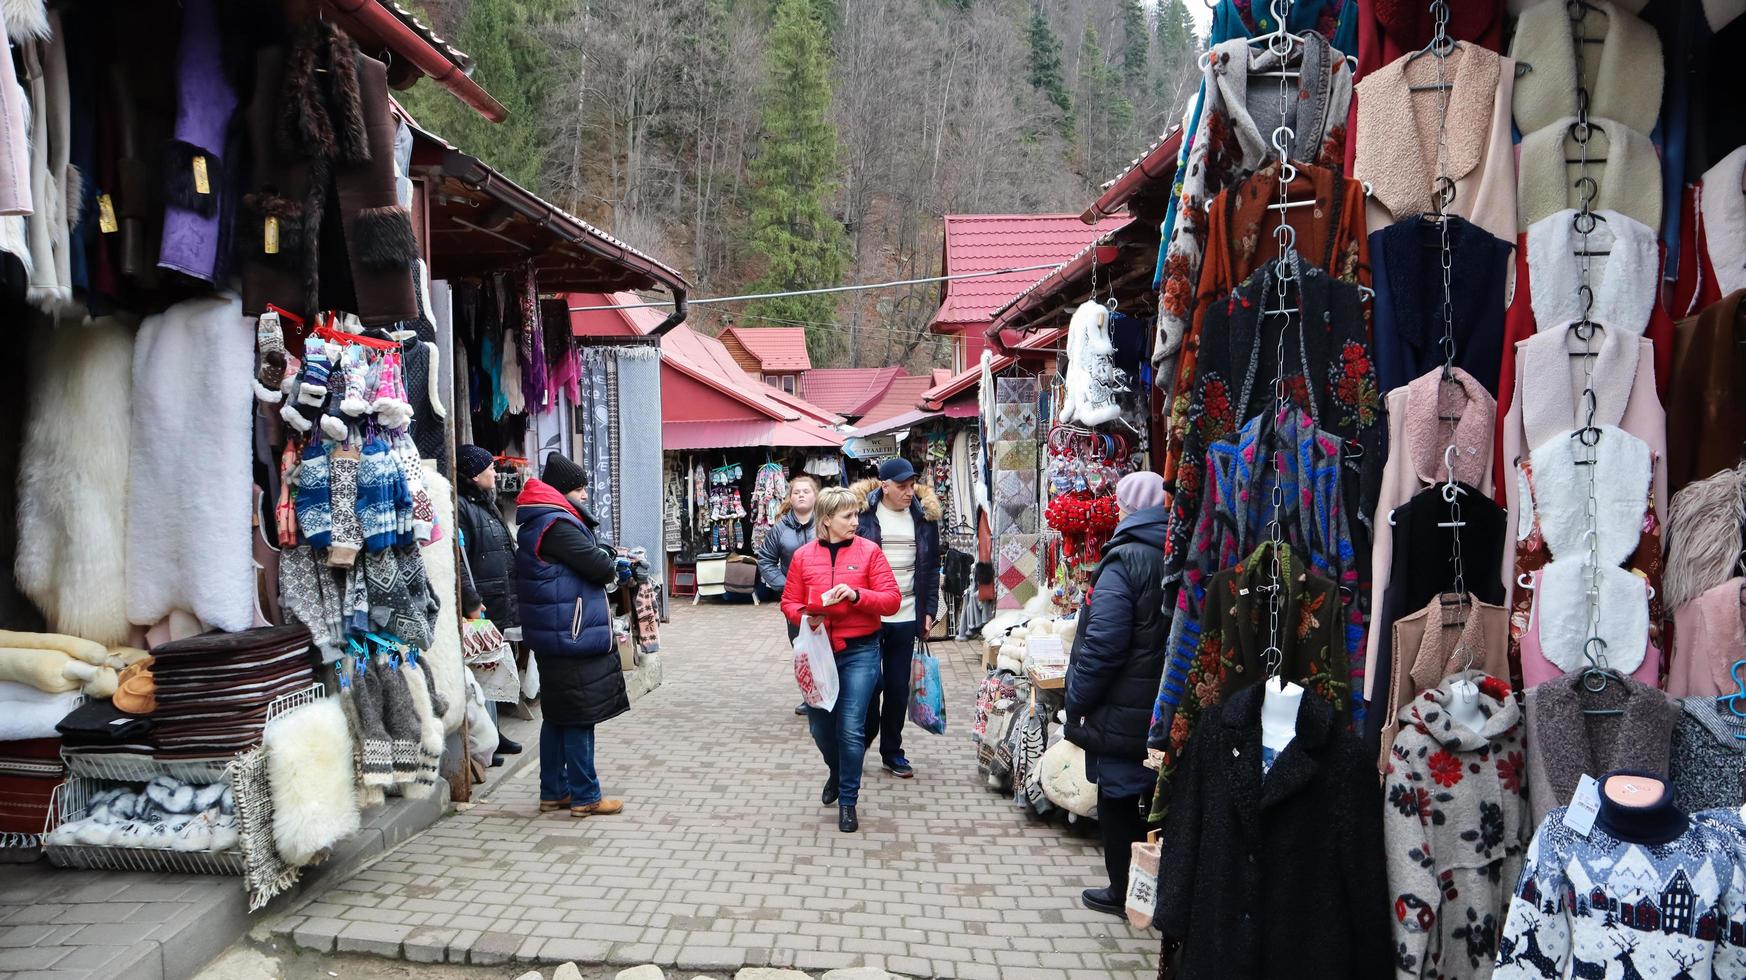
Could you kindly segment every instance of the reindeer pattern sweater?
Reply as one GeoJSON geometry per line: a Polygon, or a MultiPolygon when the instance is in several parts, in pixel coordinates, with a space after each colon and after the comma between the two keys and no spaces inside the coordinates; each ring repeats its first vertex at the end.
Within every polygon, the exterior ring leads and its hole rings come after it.
{"type": "Polygon", "coordinates": [[[1552,809],[1534,836],[1499,939],[1494,978],[1578,978],[1582,980],[1698,980],[1746,977],[1746,917],[1741,912],[1746,883],[1738,841],[1711,821],[1689,819],[1668,805],[1659,820],[1645,820],[1603,800],[1601,814],[1586,837],[1565,824],[1566,807],[1552,809]]]}

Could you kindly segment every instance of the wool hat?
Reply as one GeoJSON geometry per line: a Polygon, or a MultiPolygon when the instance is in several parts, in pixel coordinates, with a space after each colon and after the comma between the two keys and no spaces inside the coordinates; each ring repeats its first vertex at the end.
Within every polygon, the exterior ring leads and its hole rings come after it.
{"type": "Polygon", "coordinates": [[[457,468],[461,475],[469,479],[475,478],[486,469],[493,465],[494,458],[490,452],[476,445],[467,444],[460,447],[457,453],[457,468]]]}
{"type": "Polygon", "coordinates": [[[585,471],[577,464],[561,454],[553,453],[546,460],[540,479],[562,494],[566,494],[589,485],[589,480],[585,471]]]}
{"type": "Polygon", "coordinates": [[[1118,482],[1115,492],[1118,505],[1123,512],[1129,514],[1151,507],[1161,506],[1165,501],[1164,481],[1160,475],[1147,471],[1129,473],[1118,482]]]}

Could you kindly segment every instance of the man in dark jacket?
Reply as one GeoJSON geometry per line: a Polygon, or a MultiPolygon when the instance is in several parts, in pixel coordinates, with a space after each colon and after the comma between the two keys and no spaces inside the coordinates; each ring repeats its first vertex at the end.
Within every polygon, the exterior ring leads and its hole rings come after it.
{"type": "Polygon", "coordinates": [[[1162,478],[1153,472],[1131,473],[1118,483],[1116,493],[1120,520],[1092,575],[1093,586],[1080,610],[1066,685],[1066,739],[1085,750],[1087,777],[1098,787],[1098,819],[1109,882],[1107,889],[1088,889],[1081,895],[1085,907],[1123,917],[1132,844],[1146,837],[1142,802],[1155,780],[1144,764],[1152,707],[1164,665],[1166,630],[1162,607],[1162,550],[1166,539],[1167,517],[1162,478]]]}
{"type": "Polygon", "coordinates": [[[914,772],[902,749],[902,731],[907,715],[911,676],[911,662],[917,637],[931,633],[938,607],[940,556],[939,519],[942,507],[932,491],[917,486],[917,473],[909,460],[900,458],[883,461],[879,469],[879,484],[868,492],[858,533],[881,547],[897,579],[903,599],[898,612],[886,617],[880,634],[882,678],[869,706],[865,739],[870,746],[877,740],[884,767],[899,778],[913,778],[914,772]]]}
{"type": "MultiPolygon", "coordinates": [[[[496,471],[492,454],[478,445],[462,445],[457,453],[458,493],[457,521],[464,549],[466,573],[463,577],[465,613],[471,616],[482,603],[486,617],[500,630],[513,630],[521,625],[515,591],[515,539],[503,520],[496,501],[496,471]]],[[[514,754],[523,751],[519,743],[501,735],[497,754],[514,754]]],[[[497,718],[495,701],[488,704],[493,721],[497,718]]]]}
{"type": "Polygon", "coordinates": [[[541,677],[543,716],[540,749],[541,811],[568,807],[576,818],[620,813],[622,802],[602,797],[594,763],[595,726],[629,710],[628,692],[620,670],[605,587],[616,579],[616,555],[596,540],[592,528],[598,524],[585,509],[588,479],[582,469],[563,455],[549,456],[540,479],[527,481],[518,500],[517,586],[524,639],[535,655],[541,677]]]}

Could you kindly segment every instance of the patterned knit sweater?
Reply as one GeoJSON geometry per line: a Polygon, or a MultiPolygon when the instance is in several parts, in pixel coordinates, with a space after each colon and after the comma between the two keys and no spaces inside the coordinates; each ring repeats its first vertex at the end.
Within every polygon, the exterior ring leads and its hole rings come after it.
{"type": "Polygon", "coordinates": [[[1737,841],[1709,820],[1690,820],[1667,804],[1661,819],[1651,824],[1602,798],[1601,814],[1586,837],[1564,824],[1565,808],[1552,809],[1535,835],[1505,921],[1494,976],[1501,978],[1692,978],[1746,978],[1746,916],[1741,907],[1746,888],[1737,841]]]}
{"type": "Polygon", "coordinates": [[[1676,793],[1676,803],[1688,812],[1726,807],[1737,808],[1746,801],[1746,719],[1735,718],[1724,709],[1718,710],[1715,699],[1707,696],[1681,698],[1682,713],[1673,733],[1670,755],[1670,774],[1676,793]]]}

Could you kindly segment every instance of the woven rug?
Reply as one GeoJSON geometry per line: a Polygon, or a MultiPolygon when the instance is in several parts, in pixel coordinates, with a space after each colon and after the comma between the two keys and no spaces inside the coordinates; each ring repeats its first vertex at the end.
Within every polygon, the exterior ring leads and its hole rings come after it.
{"type": "Polygon", "coordinates": [[[1037,477],[1034,471],[997,471],[995,478],[992,529],[997,538],[1003,538],[1010,534],[1035,534],[1038,530],[1038,506],[1037,477]]]}
{"type": "Polygon", "coordinates": [[[1037,440],[1039,429],[1035,402],[1000,402],[995,405],[991,440],[995,443],[1018,441],[1032,441],[1037,440]]]}
{"type": "Polygon", "coordinates": [[[1035,406],[1039,392],[1039,381],[1034,377],[1004,377],[996,379],[995,398],[996,403],[1020,403],[1035,406]]]}
{"type": "Polygon", "coordinates": [[[1040,536],[1035,534],[1014,534],[1004,538],[1001,542],[996,565],[996,606],[1000,609],[1019,609],[1037,595],[1040,588],[1038,580],[1041,574],[1039,550],[1040,536]]]}
{"type": "Polygon", "coordinates": [[[576,426],[580,443],[575,450],[574,459],[589,475],[589,509],[600,523],[596,533],[603,541],[615,540],[614,510],[615,504],[612,445],[614,401],[611,392],[613,357],[605,348],[585,348],[582,353],[581,403],[576,408],[576,426]]]}
{"type": "Polygon", "coordinates": [[[657,347],[616,347],[614,351],[618,378],[616,407],[620,433],[617,473],[623,491],[618,498],[619,524],[615,544],[629,548],[646,548],[652,582],[665,582],[663,507],[660,360],[657,347]]]}

